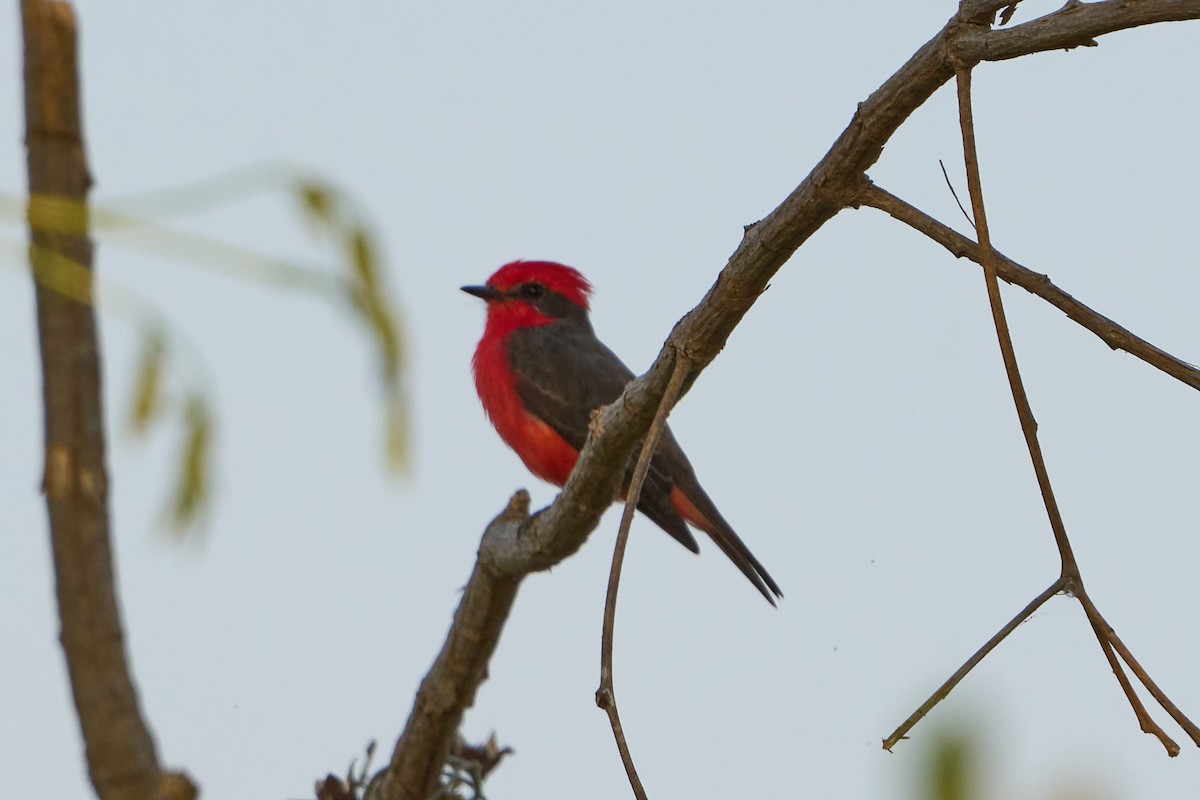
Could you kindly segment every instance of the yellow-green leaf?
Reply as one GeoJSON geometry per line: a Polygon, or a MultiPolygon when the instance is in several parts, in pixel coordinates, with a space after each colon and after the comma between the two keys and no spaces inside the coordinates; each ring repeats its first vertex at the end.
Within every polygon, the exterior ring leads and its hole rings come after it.
{"type": "Polygon", "coordinates": [[[319,229],[333,226],[336,215],[336,192],[326,184],[313,180],[301,180],[297,186],[297,193],[301,208],[309,222],[319,229]]]}
{"type": "Polygon", "coordinates": [[[144,434],[149,425],[159,414],[162,408],[162,375],[166,357],[166,345],[164,333],[159,327],[143,333],[138,367],[130,412],[130,422],[134,431],[139,434],[144,434]]]}
{"type": "Polygon", "coordinates": [[[378,264],[373,241],[365,228],[360,225],[352,228],[349,232],[347,240],[347,254],[355,274],[371,295],[378,291],[378,264]]]}
{"type": "Polygon", "coordinates": [[[213,432],[212,418],[205,399],[200,394],[193,394],[187,400],[184,411],[185,439],[180,459],[176,490],[169,510],[174,528],[178,532],[197,521],[207,506],[209,495],[210,452],[213,432]]]}

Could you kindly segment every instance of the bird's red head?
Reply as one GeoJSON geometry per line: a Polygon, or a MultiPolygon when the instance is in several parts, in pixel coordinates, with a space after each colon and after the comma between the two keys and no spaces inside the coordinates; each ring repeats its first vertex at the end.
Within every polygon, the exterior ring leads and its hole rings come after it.
{"type": "Polygon", "coordinates": [[[589,309],[589,299],[592,289],[591,285],[580,272],[573,268],[559,263],[546,261],[514,261],[500,268],[486,281],[489,287],[507,293],[512,292],[527,284],[538,284],[553,293],[559,294],[586,311],[589,309]]]}
{"type": "Polygon", "coordinates": [[[558,263],[546,261],[515,261],[501,267],[488,280],[485,286],[464,286],[463,290],[486,301],[488,305],[488,319],[486,336],[505,336],[517,328],[546,325],[566,316],[586,316],[589,310],[590,283],[575,269],[558,263]]]}

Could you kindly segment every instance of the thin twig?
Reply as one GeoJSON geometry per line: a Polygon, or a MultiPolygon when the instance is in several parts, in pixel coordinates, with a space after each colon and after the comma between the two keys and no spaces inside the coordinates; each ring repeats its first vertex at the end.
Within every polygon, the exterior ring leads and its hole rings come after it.
{"type": "Polygon", "coordinates": [[[1076,594],[1098,636],[1111,646],[1153,697],[1168,713],[1196,744],[1200,747],[1200,728],[1183,713],[1158,686],[1128,649],[1112,627],[1105,619],[1085,592],[1081,591],[1076,594]]]}
{"type": "Polygon", "coordinates": [[[1079,571],[1052,488],[1037,436],[1037,425],[1021,379],[998,285],[998,272],[992,247],[984,203],[975,141],[971,100],[971,73],[968,68],[956,71],[958,101],[968,187],[977,231],[986,286],[998,341],[1015,405],[1062,563],[1062,575],[1078,578],[1079,571]]]}
{"type": "Polygon", "coordinates": [[[949,176],[943,161],[939,158],[938,162],[946,184],[951,194],[967,222],[974,228],[975,224],[970,215],[963,205],[949,176]]]}
{"type": "Polygon", "coordinates": [[[623,561],[633,517],[640,493],[668,415],[682,387],[690,365],[690,359],[677,351],[675,366],[641,450],[626,495],[626,500],[617,536],[609,578],[602,626],[601,682],[596,694],[596,704],[607,712],[626,772],[635,796],[640,800],[646,800],[646,794],[636,770],[619,717],[612,675],[613,638],[616,604],[623,561]]]}
{"type": "MultiPolygon", "coordinates": [[[[1118,658],[1118,653],[1141,682],[1199,746],[1200,730],[1167,698],[1119,639],[1087,595],[1052,489],[1037,437],[1037,425],[1021,380],[999,290],[1000,256],[992,249],[982,193],[971,103],[971,72],[966,66],[956,69],[960,122],[969,191],[979,242],[977,250],[954,241],[954,245],[982,265],[997,336],[1011,390],[1061,560],[1060,577],[994,636],[961,667],[916,711],[884,741],[883,746],[889,750],[961,681],[963,677],[1038,607],[1057,591],[1067,591],[1080,600],[1102,650],[1145,733],[1156,736],[1171,756],[1178,755],[1179,747],[1150,716],[1137,694],[1118,658]]],[[[884,210],[941,242],[954,253],[956,248],[946,241],[944,226],[877,187],[867,185],[859,201],[884,210]]],[[[1008,261],[1007,270],[1018,274],[1025,269],[1008,261]]]]}
{"type": "MultiPolygon", "coordinates": [[[[1200,369],[1147,342],[1111,319],[1095,311],[1058,287],[1046,275],[1035,272],[992,249],[999,278],[1012,285],[1020,287],[1046,301],[1061,311],[1070,319],[1094,334],[1112,349],[1123,350],[1194,389],[1200,390],[1200,369]]],[[[976,243],[929,215],[875,184],[867,183],[858,199],[858,203],[884,212],[937,242],[958,258],[967,258],[976,263],[982,263],[981,250],[976,243]]]]}
{"type": "MultiPolygon", "coordinates": [[[[1143,731],[1156,736],[1171,756],[1178,755],[1179,747],[1152,719],[1138,697],[1114,652],[1115,634],[1086,594],[1078,565],[1073,553],[1053,492],[1037,436],[1037,427],[1020,376],[999,290],[996,260],[991,244],[984,203],[975,141],[971,97],[971,73],[969,68],[957,68],[956,78],[960,120],[969,190],[979,238],[980,255],[998,339],[1015,404],[1061,559],[1060,581],[1081,601],[1099,643],[1134,711],[1143,731]]],[[[1172,716],[1183,720],[1188,733],[1196,740],[1195,727],[1162,693],[1122,644],[1122,656],[1146,686],[1172,716]]]]}
{"type": "Polygon", "coordinates": [[[1078,589],[1076,595],[1080,600],[1099,644],[1111,669],[1137,718],[1142,731],[1156,737],[1165,748],[1169,756],[1174,757],[1180,752],[1179,746],[1153,719],[1136,693],[1113,649],[1109,635],[1111,629],[1103,619],[1084,591],[1078,589]]]}
{"type": "Polygon", "coordinates": [[[890,751],[895,744],[906,737],[908,732],[935,706],[951,692],[959,682],[1001,642],[1048,600],[1063,589],[1066,582],[1061,576],[1025,607],[978,650],[915,711],[883,741],[883,748],[890,751]]]}

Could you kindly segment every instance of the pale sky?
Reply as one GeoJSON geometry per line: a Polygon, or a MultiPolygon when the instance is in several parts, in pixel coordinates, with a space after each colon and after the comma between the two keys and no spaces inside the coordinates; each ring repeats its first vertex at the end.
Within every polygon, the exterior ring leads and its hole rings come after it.
{"type": "MultiPolygon", "coordinates": [[[[123,426],[137,352],[137,329],[120,309],[101,309],[115,537],[123,611],[137,685],[166,765],[187,768],[209,798],[301,798],[375,739],[386,757],[444,635],[485,525],[519,486],[545,506],[556,491],[531,477],[490,428],[474,395],[468,363],[484,322],[480,301],[458,292],[512,258],[547,258],[578,266],[593,282],[596,331],[636,372],[646,369],[674,322],[700,299],[750,223],[768,213],[822,156],[863,99],[946,22],[955,3],[380,3],[134,3],[81,4],[86,129],[98,203],[270,160],[302,164],[356,195],[380,238],[409,344],[413,437],[412,474],[399,480],[383,471],[375,376],[365,340],[340,310],[303,294],[249,284],[100,238],[98,268],[103,280],[145,296],[182,332],[171,386],[203,380],[218,413],[214,510],[201,538],[180,544],[158,529],[178,433],[168,426],[139,442],[123,426]]],[[[1055,597],[888,755],[879,744],[943,679],[1057,575],[1057,559],[1001,366],[979,269],[866,208],[835,217],[788,263],[671,419],[708,492],[783,588],[786,599],[773,611],[710,543],[695,558],[641,517],[634,527],[618,611],[616,686],[629,741],[651,797],[911,798],[925,751],[947,725],[977,726],[988,798],[1179,798],[1200,786],[1200,753],[1154,704],[1149,710],[1184,749],[1173,761],[1138,726],[1075,601],[1055,597]]],[[[1110,35],[1098,47],[981,66],[976,73],[976,117],[992,235],[999,249],[1181,359],[1199,363],[1197,25],[1173,24],[1110,35]]],[[[1057,494],[1093,599],[1173,701],[1200,721],[1196,487],[1200,469],[1200,395],[1098,339],[1040,300],[1011,287],[1003,295],[1057,494]]],[[[31,287],[23,269],[20,226],[6,219],[0,264],[0,631],[6,644],[0,722],[6,794],[66,798],[90,796],[57,633],[44,505],[38,492],[42,417],[31,287]]],[[[607,721],[596,706],[601,605],[618,513],[612,512],[576,558],[527,580],[464,734],[516,748],[487,784],[491,798],[630,796],[607,721]]],[[[871,177],[959,230],[965,228],[937,161],[964,187],[953,93],[944,88],[897,133],[871,177]]],[[[177,224],[270,253],[328,264],[284,197],[274,194],[177,224]]],[[[18,10],[1,15],[0,192],[25,190],[18,10]]],[[[1022,3],[1017,23],[1062,4],[1022,3]]]]}

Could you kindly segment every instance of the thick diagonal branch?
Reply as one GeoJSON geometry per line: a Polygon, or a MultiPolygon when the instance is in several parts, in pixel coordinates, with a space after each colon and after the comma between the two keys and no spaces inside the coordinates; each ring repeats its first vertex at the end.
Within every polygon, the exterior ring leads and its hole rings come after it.
{"type": "MultiPolygon", "coordinates": [[[[964,33],[955,39],[955,54],[965,67],[983,61],[1003,61],[1038,52],[1096,46],[1096,38],[1114,32],[1157,23],[1200,19],[1200,3],[1195,0],[1155,0],[1132,2],[1128,0],[1108,0],[1104,2],[1079,2],[1071,0],[1057,11],[1023,24],[994,30],[979,26],[974,35],[964,33]]],[[[988,18],[987,10],[1005,6],[1010,2],[988,0],[987,2],[963,3],[968,7],[975,6],[984,11],[973,19],[988,18]]]]}
{"type": "Polygon", "coordinates": [[[419,688],[409,719],[394,751],[385,784],[380,791],[381,797],[428,798],[434,789],[466,709],[472,705],[477,688],[486,677],[488,664],[498,643],[503,626],[515,600],[522,575],[510,573],[497,567],[491,555],[493,550],[505,548],[518,538],[521,526],[528,521],[529,494],[522,490],[515,494],[504,511],[494,519],[485,532],[477,561],[453,620],[445,645],[419,688]]]}

